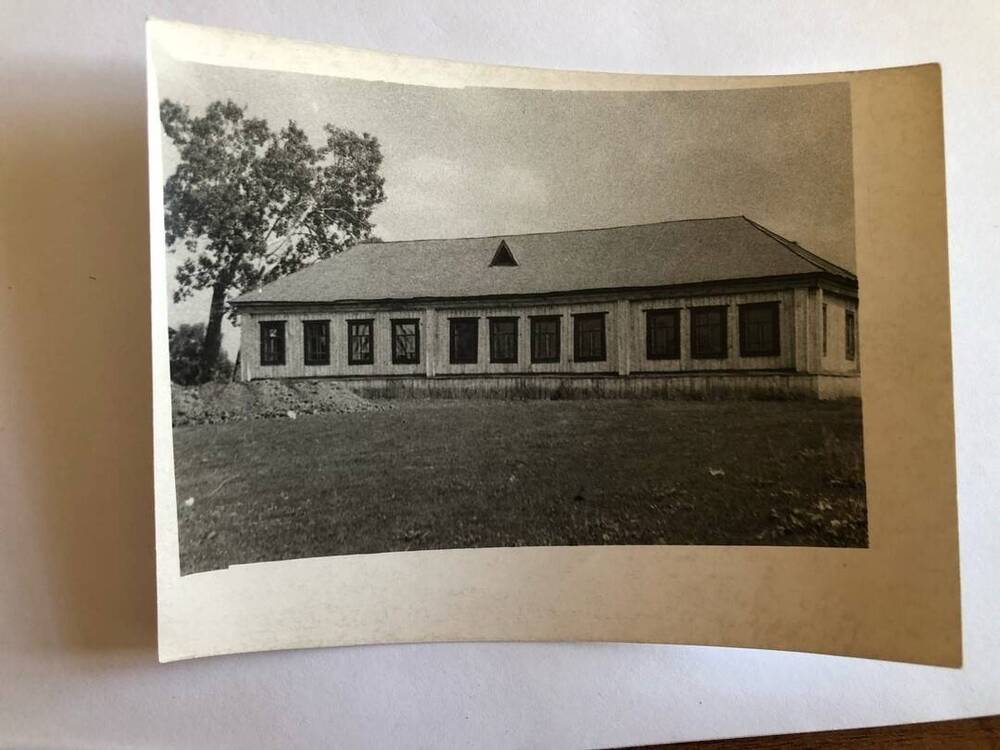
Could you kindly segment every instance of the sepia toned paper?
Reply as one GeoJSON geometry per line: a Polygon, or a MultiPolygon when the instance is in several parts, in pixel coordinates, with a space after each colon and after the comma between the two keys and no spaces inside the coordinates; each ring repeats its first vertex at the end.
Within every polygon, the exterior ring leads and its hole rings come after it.
{"type": "Polygon", "coordinates": [[[961,658],[945,218],[939,70],[934,66],[824,75],[715,79],[544,71],[421,60],[154,21],[149,24],[150,177],[159,630],[161,660],[245,651],[363,643],[475,640],[590,640],[682,643],[796,650],[957,666],[961,658]],[[396,552],[266,562],[180,576],[166,343],[166,283],[157,69],[178,62],[440,87],[482,87],[572,91],[703,91],[846,83],[850,89],[853,147],[854,240],[860,297],[859,326],[865,355],[861,376],[869,548],[646,546],[529,547],[396,552]]]}

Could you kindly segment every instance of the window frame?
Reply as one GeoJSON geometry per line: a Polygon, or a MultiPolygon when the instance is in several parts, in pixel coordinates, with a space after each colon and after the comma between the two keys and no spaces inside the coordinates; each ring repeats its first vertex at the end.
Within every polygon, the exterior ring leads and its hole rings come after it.
{"type": "Polygon", "coordinates": [[[607,311],[579,313],[572,315],[574,326],[573,337],[574,341],[573,356],[574,362],[598,362],[607,361],[607,311]],[[592,320],[600,320],[601,324],[600,331],[600,355],[581,356],[582,341],[580,323],[592,320]]]}
{"type": "Polygon", "coordinates": [[[653,361],[666,360],[679,360],[681,356],[681,308],[656,308],[646,310],[646,358],[653,361]],[[655,352],[655,337],[654,332],[657,327],[653,325],[654,320],[660,318],[669,318],[673,320],[674,334],[674,345],[670,350],[663,352],[655,352]]]}
{"type": "Polygon", "coordinates": [[[856,360],[857,356],[857,328],[856,313],[853,309],[845,308],[845,359],[852,362],[856,360]]]}
{"type": "Polygon", "coordinates": [[[729,355],[728,324],[728,315],[729,309],[727,305],[704,305],[689,308],[689,331],[690,353],[691,359],[727,359],[729,355]],[[722,347],[721,352],[706,352],[698,351],[697,337],[695,332],[699,315],[710,311],[721,311],[721,331],[722,347]]]}
{"type": "Polygon", "coordinates": [[[741,357],[748,358],[781,356],[781,324],[780,320],[781,314],[781,302],[776,300],[753,302],[738,305],[739,344],[741,357]],[[771,311],[773,316],[771,322],[771,336],[772,344],[771,348],[752,351],[748,351],[748,342],[747,329],[748,321],[745,315],[756,311],[765,309],[771,311]]]}
{"type": "Polygon", "coordinates": [[[395,318],[390,320],[391,346],[391,351],[392,363],[395,365],[414,365],[420,363],[421,349],[420,318],[395,318]],[[414,338],[414,353],[412,358],[400,356],[397,350],[397,338],[401,335],[409,336],[411,334],[398,334],[397,330],[399,326],[412,324],[416,327],[413,334],[414,338]]]}
{"type": "Polygon", "coordinates": [[[532,364],[556,363],[561,360],[561,337],[562,315],[553,314],[530,316],[530,355],[532,364]],[[538,329],[539,324],[555,322],[555,354],[547,357],[538,356],[537,342],[540,335],[538,329]]]}
{"type": "Polygon", "coordinates": [[[259,336],[260,334],[258,356],[259,363],[261,367],[285,366],[287,358],[287,347],[286,324],[286,320],[269,320],[259,322],[259,336]],[[265,329],[273,328],[280,333],[276,340],[280,341],[280,355],[273,358],[265,359],[265,329]]]}
{"type": "MultiPolygon", "coordinates": [[[[494,316],[488,318],[489,324],[489,336],[490,364],[516,364],[519,359],[520,329],[518,316],[494,316]],[[499,325],[513,323],[513,344],[512,353],[508,356],[502,357],[497,354],[497,336],[496,329],[499,325]]],[[[511,335],[509,333],[501,335],[511,335]]]]}
{"type": "Polygon", "coordinates": [[[479,358],[479,317],[460,316],[449,318],[449,363],[453,365],[459,365],[478,364],[479,358]],[[463,325],[469,325],[473,333],[471,350],[472,352],[471,358],[467,359],[461,359],[457,357],[456,344],[456,335],[458,326],[463,325]]]}
{"type": "Polygon", "coordinates": [[[827,303],[822,303],[822,356],[828,356],[828,307],[827,303]]]}
{"type": "Polygon", "coordinates": [[[310,319],[302,321],[303,329],[303,362],[304,366],[328,366],[331,361],[331,351],[330,320],[326,319],[310,319]],[[318,327],[325,332],[325,356],[321,357],[310,357],[310,341],[315,339],[311,338],[310,329],[318,327]]]}
{"type": "Polygon", "coordinates": [[[347,320],[347,343],[348,365],[353,366],[370,365],[374,364],[375,349],[374,322],[374,318],[353,318],[347,320]],[[358,336],[354,329],[362,327],[366,327],[368,332],[367,336],[369,343],[367,357],[355,358],[353,343],[358,336]]]}

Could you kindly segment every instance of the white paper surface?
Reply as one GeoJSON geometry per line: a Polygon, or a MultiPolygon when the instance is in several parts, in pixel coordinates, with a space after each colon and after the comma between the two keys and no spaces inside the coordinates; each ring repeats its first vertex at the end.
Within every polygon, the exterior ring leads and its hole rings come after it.
{"type": "Polygon", "coordinates": [[[0,332],[10,348],[0,360],[0,709],[0,745],[172,747],[605,746],[929,720],[1000,712],[1000,532],[998,528],[1000,320],[993,289],[1000,272],[997,221],[1000,184],[994,124],[1000,120],[998,21],[994,4],[880,3],[541,3],[242,2],[46,2],[7,2],[2,13],[0,191],[31,191],[39,209],[31,216],[7,214],[0,198],[0,332]],[[805,655],[672,646],[488,644],[363,647],[238,656],[159,666],[155,656],[151,466],[121,466],[119,445],[150,440],[147,406],[117,396],[148,384],[147,291],[122,282],[146,274],[143,25],[146,14],[299,38],[431,56],[548,67],[687,74],[760,74],[867,68],[935,61],[943,64],[966,667],[952,670],[805,655]],[[16,322],[27,314],[50,319],[52,335],[44,342],[18,338],[16,322]],[[72,353],[82,347],[97,347],[105,354],[100,368],[74,369],[72,353]],[[87,441],[92,420],[113,421],[118,444],[87,441]],[[77,398],[48,395],[67,376],[81,384],[77,398]]]}

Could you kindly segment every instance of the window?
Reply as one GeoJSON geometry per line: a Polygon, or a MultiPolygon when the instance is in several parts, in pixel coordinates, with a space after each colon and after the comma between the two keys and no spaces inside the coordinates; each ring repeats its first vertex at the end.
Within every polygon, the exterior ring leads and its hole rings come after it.
{"type": "Polygon", "coordinates": [[[847,360],[853,361],[856,356],[856,335],[855,312],[852,310],[845,310],[845,355],[847,360]]]}
{"type": "Polygon", "coordinates": [[[418,364],[420,359],[419,319],[407,319],[405,320],[392,320],[392,358],[393,364],[418,364]]]}
{"type": "Polygon", "coordinates": [[[495,363],[515,363],[518,359],[518,319],[514,317],[504,317],[500,318],[490,318],[490,362],[495,363]]]}
{"type": "Polygon", "coordinates": [[[369,319],[347,320],[348,330],[348,365],[362,365],[374,363],[373,340],[373,320],[369,319]]]}
{"type": "Polygon", "coordinates": [[[739,306],[740,344],[740,354],[744,357],[775,356],[780,354],[780,302],[764,302],[760,303],[744,304],[739,306]]]}
{"type": "Polygon", "coordinates": [[[303,322],[304,360],[304,365],[328,365],[330,361],[329,326],[329,320],[311,320],[303,322]]]}
{"type": "Polygon", "coordinates": [[[646,348],[647,358],[651,360],[676,359],[680,358],[680,325],[678,309],[670,309],[666,310],[647,310],[646,315],[646,348]]]}
{"type": "Polygon", "coordinates": [[[828,351],[828,306],[824,303],[822,306],[822,352],[823,356],[826,356],[828,351]]]}
{"type": "Polygon", "coordinates": [[[578,362],[601,361],[606,360],[605,322],[605,313],[590,313],[574,315],[574,360],[578,362]]]}
{"type": "Polygon", "coordinates": [[[727,334],[727,308],[723,306],[690,308],[691,357],[695,358],[724,358],[728,355],[727,334]]]}
{"type": "Polygon", "coordinates": [[[469,364],[478,362],[478,318],[451,318],[450,323],[450,363],[455,364],[469,364]]]}
{"type": "Polygon", "coordinates": [[[260,365],[274,365],[285,365],[285,321],[269,321],[260,323],[260,365]]]}
{"type": "Polygon", "coordinates": [[[501,240],[490,263],[490,267],[504,266],[511,267],[519,266],[517,262],[505,241],[501,240]]]}
{"type": "Polygon", "coordinates": [[[560,338],[561,316],[536,316],[531,318],[531,358],[533,363],[558,362],[560,358],[560,338]]]}

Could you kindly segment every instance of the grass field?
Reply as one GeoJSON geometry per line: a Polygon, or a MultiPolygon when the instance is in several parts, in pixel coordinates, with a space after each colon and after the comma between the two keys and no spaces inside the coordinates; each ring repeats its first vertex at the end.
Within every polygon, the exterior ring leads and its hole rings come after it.
{"type": "Polygon", "coordinates": [[[192,573],[240,563],[325,555],[465,547],[603,544],[749,544],[866,546],[867,532],[860,404],[856,402],[754,401],[546,401],[402,400],[379,412],[316,415],[177,427],[174,433],[182,573],[192,573]]]}

